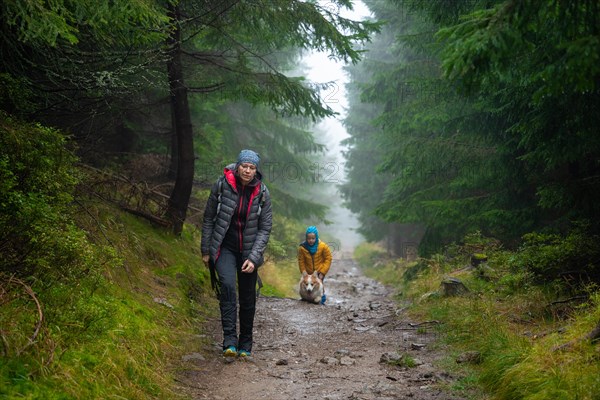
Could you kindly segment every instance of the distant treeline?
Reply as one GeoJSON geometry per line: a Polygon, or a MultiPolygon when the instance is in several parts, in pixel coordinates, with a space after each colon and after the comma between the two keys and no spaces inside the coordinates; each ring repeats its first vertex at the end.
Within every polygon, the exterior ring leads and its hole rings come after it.
{"type": "Polygon", "coordinates": [[[600,4],[596,1],[475,1],[471,0],[393,1],[364,1],[384,27],[364,49],[364,61],[348,68],[351,77],[349,110],[345,123],[350,135],[347,167],[349,180],[343,188],[347,201],[363,223],[361,232],[374,241],[394,233],[393,224],[419,224],[427,230],[420,246],[421,255],[439,251],[445,244],[462,239],[466,233],[477,231],[500,239],[508,245],[519,245],[523,234],[537,230],[565,234],[578,221],[585,221],[591,234],[600,231],[600,138],[597,128],[600,124],[600,4]]]}

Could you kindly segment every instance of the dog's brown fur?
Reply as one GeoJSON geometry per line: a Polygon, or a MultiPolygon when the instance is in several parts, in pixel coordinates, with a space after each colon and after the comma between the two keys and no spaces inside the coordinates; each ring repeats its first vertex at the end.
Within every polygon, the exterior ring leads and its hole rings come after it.
{"type": "Polygon", "coordinates": [[[324,288],[323,283],[319,278],[316,270],[313,274],[303,273],[299,283],[299,293],[302,299],[306,301],[318,304],[321,302],[321,298],[324,292],[324,288]]]}

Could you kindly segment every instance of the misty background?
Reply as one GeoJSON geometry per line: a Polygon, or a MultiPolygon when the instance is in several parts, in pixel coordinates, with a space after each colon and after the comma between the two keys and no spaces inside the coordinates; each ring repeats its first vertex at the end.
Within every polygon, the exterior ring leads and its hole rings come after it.
{"type": "MultiPolygon", "coordinates": [[[[325,118],[313,127],[316,140],[326,145],[327,150],[323,157],[316,162],[319,169],[319,178],[315,190],[321,193],[327,200],[326,204],[329,208],[327,216],[329,224],[318,223],[319,232],[333,236],[334,240],[328,242],[334,253],[351,254],[355,247],[366,239],[357,230],[360,223],[355,215],[346,207],[338,186],[346,181],[344,151],[348,149],[341,142],[349,136],[342,122],[346,116],[348,105],[346,86],[349,79],[348,75],[344,69],[346,64],[341,61],[333,59],[324,52],[311,51],[302,55],[299,71],[311,82],[320,83],[331,83],[331,87],[321,92],[320,96],[325,104],[332,108],[338,115],[325,118]]],[[[353,10],[338,7],[330,2],[323,1],[320,3],[347,18],[361,21],[372,15],[364,2],[358,1],[353,3],[353,10]]]]}

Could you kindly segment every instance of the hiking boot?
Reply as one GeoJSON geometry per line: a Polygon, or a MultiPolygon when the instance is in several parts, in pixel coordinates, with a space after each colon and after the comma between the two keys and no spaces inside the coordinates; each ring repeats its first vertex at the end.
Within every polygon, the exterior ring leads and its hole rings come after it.
{"type": "Polygon", "coordinates": [[[234,346],[228,346],[223,352],[223,356],[226,357],[233,357],[237,356],[238,353],[236,347],[234,346]]]}
{"type": "Polygon", "coordinates": [[[321,305],[325,304],[326,300],[326,296],[324,293],[321,298],[320,304],[323,304],[321,305]]]}
{"type": "Polygon", "coordinates": [[[251,352],[246,350],[240,349],[237,354],[241,359],[247,359],[251,357],[251,352]]]}

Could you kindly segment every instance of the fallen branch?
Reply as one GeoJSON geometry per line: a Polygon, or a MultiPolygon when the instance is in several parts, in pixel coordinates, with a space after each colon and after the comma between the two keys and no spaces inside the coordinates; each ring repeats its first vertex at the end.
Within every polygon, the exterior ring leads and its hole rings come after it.
{"type": "MultiPolygon", "coordinates": [[[[111,181],[118,181],[129,186],[133,188],[139,184],[143,185],[145,189],[140,192],[146,195],[150,194],[155,195],[163,199],[167,200],[171,197],[158,190],[162,186],[168,185],[166,184],[158,184],[153,187],[149,187],[147,182],[135,182],[127,176],[106,171],[84,164],[78,164],[82,167],[92,171],[97,174],[109,177],[111,180],[104,181],[103,183],[111,183],[111,181]]],[[[197,213],[203,213],[203,210],[190,205],[188,205],[188,209],[197,213]]],[[[104,200],[108,200],[105,197],[98,196],[104,200]]]]}
{"type": "Polygon", "coordinates": [[[585,300],[589,298],[590,297],[583,295],[579,295],[581,296],[576,296],[562,300],[560,300],[554,301],[549,304],[549,306],[566,303],[577,300],[585,300]]]}
{"type": "Polygon", "coordinates": [[[413,327],[417,327],[428,324],[439,324],[440,322],[441,321],[433,320],[429,320],[431,321],[426,321],[419,323],[408,323],[409,326],[413,327]]]}
{"type": "Polygon", "coordinates": [[[562,345],[558,346],[553,349],[554,351],[565,350],[573,347],[577,343],[588,340],[594,343],[600,339],[600,320],[595,327],[589,333],[582,337],[571,341],[562,345]]]}
{"type": "Polygon", "coordinates": [[[9,283],[14,282],[22,286],[27,294],[32,298],[36,305],[38,313],[38,321],[35,329],[33,335],[29,339],[28,343],[24,347],[17,351],[17,355],[19,355],[25,350],[29,347],[34,344],[40,332],[43,320],[43,314],[41,305],[38,300],[33,290],[29,286],[19,279],[13,277],[9,278],[9,283]]]}

